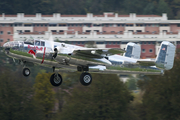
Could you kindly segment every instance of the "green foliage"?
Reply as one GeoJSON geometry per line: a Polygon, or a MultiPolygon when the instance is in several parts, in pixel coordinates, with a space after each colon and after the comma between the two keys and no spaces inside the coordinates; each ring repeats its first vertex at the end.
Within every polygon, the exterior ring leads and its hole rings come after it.
{"type": "Polygon", "coordinates": [[[36,75],[36,80],[34,85],[35,93],[34,98],[39,104],[40,105],[42,106],[43,112],[44,112],[46,117],[50,117],[49,116],[52,112],[53,106],[54,108],[55,100],[55,93],[52,88],[52,86],[49,81],[49,79],[51,75],[50,73],[38,73],[37,77],[36,75]]]}
{"type": "Polygon", "coordinates": [[[87,1],[81,0],[32,0],[34,1],[28,0],[25,1],[21,0],[9,0],[3,1],[5,0],[0,0],[0,11],[1,13],[12,14],[22,13],[29,14],[33,14],[37,13],[48,14],[56,13],[67,14],[87,14],[85,13],[101,14],[104,12],[115,12],[121,14],[137,13],[138,14],[156,14],[161,15],[163,11],[164,12],[168,13],[168,17],[172,19],[176,18],[179,19],[180,13],[180,9],[179,11],[180,5],[180,0],[128,0],[85,0],[87,1]]]}
{"type": "Polygon", "coordinates": [[[39,106],[33,98],[33,91],[32,87],[27,80],[23,79],[21,75],[17,72],[13,72],[10,70],[4,67],[0,67],[0,119],[3,120],[35,120],[33,119],[39,120],[37,119],[41,120],[42,118],[43,113],[41,111],[39,106]]]}
{"type": "Polygon", "coordinates": [[[78,85],[71,90],[69,95],[67,95],[65,101],[66,101],[60,114],[60,116],[61,120],[73,120],[75,119],[82,120],[86,119],[91,120],[97,119],[98,120],[105,119],[103,120],[108,120],[113,119],[113,120],[117,119],[121,119],[126,120],[127,112],[127,107],[132,97],[126,87],[119,79],[116,75],[114,75],[92,74],[93,78],[93,81],[91,85],[87,87],[80,85],[78,85]]]}
{"type": "Polygon", "coordinates": [[[127,86],[129,90],[137,90],[137,84],[138,78],[136,77],[130,76],[126,83],[127,86]]]}
{"type": "Polygon", "coordinates": [[[165,74],[162,76],[148,76],[150,80],[147,80],[147,78],[144,82],[144,86],[143,85],[143,81],[140,81],[140,86],[141,88],[142,86],[145,91],[145,93],[143,97],[143,105],[144,105],[146,109],[147,117],[146,115],[147,120],[155,120],[153,119],[160,120],[171,120],[180,119],[180,114],[179,116],[180,108],[180,104],[179,102],[180,98],[179,94],[180,88],[180,73],[179,75],[180,67],[180,58],[178,57],[176,57],[173,69],[169,70],[170,71],[165,71],[165,74]]]}

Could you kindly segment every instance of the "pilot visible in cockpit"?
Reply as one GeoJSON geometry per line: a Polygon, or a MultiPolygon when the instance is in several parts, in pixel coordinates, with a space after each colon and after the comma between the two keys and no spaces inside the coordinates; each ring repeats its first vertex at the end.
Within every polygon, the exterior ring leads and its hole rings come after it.
{"type": "Polygon", "coordinates": [[[35,41],[35,45],[40,46],[40,41],[35,41]]]}

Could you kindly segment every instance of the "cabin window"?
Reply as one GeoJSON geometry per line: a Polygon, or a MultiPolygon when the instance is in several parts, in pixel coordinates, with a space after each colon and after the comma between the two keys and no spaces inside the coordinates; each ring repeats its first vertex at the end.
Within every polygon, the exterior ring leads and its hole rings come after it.
{"type": "Polygon", "coordinates": [[[45,46],[45,42],[41,41],[41,46],[45,46]]]}
{"type": "Polygon", "coordinates": [[[40,41],[35,41],[35,45],[40,46],[40,41]]]}

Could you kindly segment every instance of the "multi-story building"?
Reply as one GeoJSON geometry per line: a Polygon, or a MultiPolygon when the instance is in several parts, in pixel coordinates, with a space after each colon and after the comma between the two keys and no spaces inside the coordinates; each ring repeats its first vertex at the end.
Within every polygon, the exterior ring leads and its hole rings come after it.
{"type": "Polygon", "coordinates": [[[91,13],[87,13],[87,15],[62,15],[59,13],[55,13],[52,15],[42,15],[40,12],[35,15],[26,15],[23,13],[19,13],[16,15],[6,15],[3,13],[0,17],[0,44],[3,45],[6,41],[21,40],[32,37],[42,39],[49,39],[50,35],[52,35],[54,39],[76,45],[85,46],[89,41],[93,41],[97,47],[106,48],[125,48],[127,42],[133,42],[137,43],[141,45],[141,58],[151,58],[155,57],[158,50],[159,50],[159,46],[162,41],[169,41],[175,44],[179,49],[180,45],[180,20],[168,20],[166,12],[161,15],[163,16],[153,15],[136,15],[135,13],[131,13],[128,15],[119,15],[116,13],[105,13],[102,15],[94,15],[91,13]]]}

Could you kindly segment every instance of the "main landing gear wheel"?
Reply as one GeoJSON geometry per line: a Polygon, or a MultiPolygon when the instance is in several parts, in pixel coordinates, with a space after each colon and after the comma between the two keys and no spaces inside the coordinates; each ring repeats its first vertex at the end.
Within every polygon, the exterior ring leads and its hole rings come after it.
{"type": "Polygon", "coordinates": [[[28,76],[30,75],[30,70],[28,68],[24,68],[23,71],[23,75],[27,77],[28,76]]]}
{"type": "Polygon", "coordinates": [[[90,85],[92,81],[92,77],[90,73],[82,73],[80,77],[80,81],[82,85],[86,86],[90,85]]]}
{"type": "Polygon", "coordinates": [[[50,83],[54,86],[58,86],[61,85],[62,81],[62,78],[60,74],[53,73],[55,74],[51,75],[50,79],[50,83]]]}

